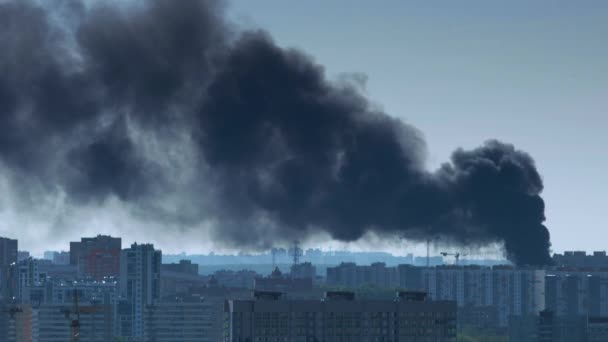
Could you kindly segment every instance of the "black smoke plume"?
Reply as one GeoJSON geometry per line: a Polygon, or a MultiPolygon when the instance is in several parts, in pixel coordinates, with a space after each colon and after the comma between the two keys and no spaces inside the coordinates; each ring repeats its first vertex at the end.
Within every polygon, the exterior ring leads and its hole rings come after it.
{"type": "Polygon", "coordinates": [[[105,2],[57,1],[51,9],[31,0],[0,1],[0,154],[2,170],[20,182],[25,198],[35,196],[27,184],[39,184],[35,191],[62,192],[75,203],[100,203],[113,196],[125,202],[138,204],[144,214],[162,194],[180,195],[174,178],[181,167],[171,159],[185,150],[192,152],[187,165],[195,170],[186,196],[192,207],[163,214],[163,219],[193,224],[207,216],[215,219],[214,237],[229,245],[258,248],[323,232],[340,241],[355,241],[370,231],[386,237],[403,236],[412,240],[441,239],[464,245],[504,244],[508,258],[519,264],[543,265],[549,263],[549,233],[544,223],[543,184],[532,157],[510,145],[492,140],[473,150],[456,150],[449,161],[433,173],[425,169],[425,143],[420,131],[374,108],[353,83],[328,80],[323,69],[301,51],[278,47],[265,31],[243,31],[224,20],[224,2],[187,0],[151,0],[140,2],[105,2]],[[199,202],[198,191],[210,194],[213,204],[199,202]]]}

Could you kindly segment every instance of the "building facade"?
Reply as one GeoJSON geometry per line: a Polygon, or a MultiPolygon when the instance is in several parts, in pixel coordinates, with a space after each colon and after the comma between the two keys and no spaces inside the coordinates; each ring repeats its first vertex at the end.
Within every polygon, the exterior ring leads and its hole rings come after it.
{"type": "Polygon", "coordinates": [[[603,271],[597,270],[588,271],[577,269],[560,269],[549,271],[545,278],[545,295],[546,309],[550,310],[558,316],[565,316],[586,315],[594,317],[608,317],[608,271],[603,271]]]}
{"type": "Polygon", "coordinates": [[[12,239],[3,237],[0,237],[0,267],[8,266],[18,261],[18,242],[16,239],[12,239]]]}
{"type": "Polygon", "coordinates": [[[387,288],[399,286],[399,278],[396,267],[387,267],[385,263],[373,263],[370,265],[356,265],[356,263],[346,262],[334,267],[327,267],[327,277],[326,281],[327,285],[335,286],[358,287],[368,285],[387,288]]]}
{"type": "Polygon", "coordinates": [[[430,302],[419,298],[415,299],[406,295],[401,296],[396,300],[356,300],[353,293],[328,293],[324,300],[282,300],[279,293],[257,293],[255,298],[250,300],[229,300],[226,305],[227,322],[224,342],[249,341],[324,341],[328,342],[339,341],[364,342],[381,341],[456,341],[456,303],[447,301],[430,302]]]}
{"type": "Polygon", "coordinates": [[[102,280],[107,277],[118,277],[120,269],[121,238],[116,238],[104,235],[99,235],[91,238],[82,238],[80,242],[70,242],[70,248],[69,257],[70,263],[77,266],[79,274],[93,278],[95,280],[102,280]]]}
{"type": "MultiPolygon", "coordinates": [[[[70,305],[46,304],[32,308],[32,342],[61,342],[70,341],[73,333],[71,326],[72,320],[76,318],[75,309],[70,305]]],[[[79,332],[79,340],[90,342],[103,342],[112,341],[113,337],[113,311],[111,306],[87,303],[83,303],[79,307],[79,321],[80,325],[79,332]]]]}
{"type": "Polygon", "coordinates": [[[134,244],[128,249],[123,249],[120,260],[120,276],[119,280],[121,297],[128,303],[132,317],[131,323],[132,325],[131,331],[135,338],[142,338],[144,334],[144,313],[147,306],[156,304],[160,300],[161,292],[161,281],[160,277],[162,254],[161,250],[155,250],[152,244],[134,244]]]}
{"type": "Polygon", "coordinates": [[[147,306],[145,311],[144,326],[144,341],[167,342],[217,342],[217,328],[214,323],[214,319],[217,315],[212,304],[208,303],[200,299],[197,301],[186,301],[164,302],[153,305],[147,306]]]}

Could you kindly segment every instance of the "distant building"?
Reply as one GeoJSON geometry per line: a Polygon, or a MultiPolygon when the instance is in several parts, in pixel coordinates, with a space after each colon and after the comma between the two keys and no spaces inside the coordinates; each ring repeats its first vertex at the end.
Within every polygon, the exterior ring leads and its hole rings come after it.
{"type": "Polygon", "coordinates": [[[68,257],[71,265],[76,265],[80,274],[91,277],[96,280],[101,280],[106,277],[117,277],[119,274],[120,266],[121,238],[116,238],[109,236],[99,235],[92,238],[82,238],[80,242],[70,242],[70,252],[68,257]]]}
{"type": "Polygon", "coordinates": [[[52,260],[54,264],[61,265],[69,265],[70,263],[70,253],[66,251],[61,251],[55,253],[52,260]]]}
{"type": "Polygon", "coordinates": [[[452,302],[429,302],[415,296],[399,296],[397,300],[356,300],[353,293],[328,293],[324,300],[288,300],[280,299],[280,293],[268,292],[256,292],[254,300],[231,300],[226,303],[226,310],[228,317],[224,342],[243,341],[324,341],[328,342],[348,340],[354,342],[367,341],[456,341],[456,304],[452,302]]]}
{"type": "Polygon", "coordinates": [[[326,281],[327,285],[352,287],[353,288],[367,285],[371,285],[379,287],[392,288],[397,287],[399,283],[399,279],[396,267],[386,267],[386,263],[373,263],[370,265],[357,265],[354,263],[342,263],[335,267],[327,267],[327,277],[326,281]]]}
{"type": "MultiPolygon", "coordinates": [[[[504,328],[508,326],[510,316],[522,316],[535,314],[544,308],[544,281],[545,271],[507,266],[482,267],[478,266],[438,266],[440,267],[426,268],[422,269],[424,287],[433,300],[455,300],[461,309],[476,310],[475,307],[494,307],[496,310],[498,326],[504,328]]],[[[479,314],[472,311],[471,315],[479,314]]]]}
{"type": "Polygon", "coordinates": [[[232,271],[230,270],[221,270],[213,273],[214,278],[220,286],[224,286],[230,288],[237,288],[254,289],[254,282],[255,278],[260,276],[256,272],[249,270],[232,271]]]}
{"type": "Polygon", "coordinates": [[[160,280],[162,253],[160,250],[155,250],[153,244],[134,244],[128,249],[124,249],[121,254],[120,263],[120,294],[128,303],[132,320],[132,331],[133,337],[138,338],[143,337],[144,331],[144,313],[147,306],[156,304],[160,299],[160,280]]]}
{"type": "Polygon", "coordinates": [[[256,277],[254,281],[254,290],[259,291],[281,292],[285,297],[302,299],[307,298],[320,298],[323,291],[313,286],[313,279],[309,277],[307,278],[293,278],[290,276],[284,276],[277,267],[269,277],[256,277]]]}
{"type": "Polygon", "coordinates": [[[189,288],[202,286],[205,282],[205,278],[198,274],[198,264],[194,264],[189,260],[180,260],[180,263],[164,264],[161,265],[161,297],[167,297],[171,296],[175,297],[176,294],[183,294],[188,292],[189,288]]]}
{"type": "MultiPolygon", "coordinates": [[[[43,255],[43,260],[47,260],[53,263],[54,264],[63,265],[67,265],[71,264],[70,261],[70,253],[66,251],[45,251],[43,255]]],[[[77,243],[80,244],[80,242],[77,243]]]]}
{"type": "Polygon", "coordinates": [[[187,274],[194,275],[199,275],[199,265],[189,260],[180,260],[179,263],[162,264],[160,269],[164,272],[170,272],[187,274]]]}
{"type": "Polygon", "coordinates": [[[316,267],[309,262],[303,262],[305,263],[294,264],[291,266],[290,273],[291,278],[302,279],[316,279],[316,267]]]}
{"type": "Polygon", "coordinates": [[[27,251],[18,251],[17,257],[17,261],[21,261],[30,258],[30,253],[27,251]]]}
{"type": "Polygon", "coordinates": [[[18,262],[18,241],[15,239],[0,237],[0,267],[5,267],[14,263],[18,262]]]}
{"type": "Polygon", "coordinates": [[[44,251],[43,254],[43,259],[52,261],[53,260],[55,255],[58,252],[54,251],[44,251]]]}
{"type": "Polygon", "coordinates": [[[587,255],[585,251],[565,251],[564,254],[554,254],[553,259],[554,263],[559,267],[578,267],[593,268],[608,267],[608,256],[605,251],[596,251],[589,255],[587,255]]]}

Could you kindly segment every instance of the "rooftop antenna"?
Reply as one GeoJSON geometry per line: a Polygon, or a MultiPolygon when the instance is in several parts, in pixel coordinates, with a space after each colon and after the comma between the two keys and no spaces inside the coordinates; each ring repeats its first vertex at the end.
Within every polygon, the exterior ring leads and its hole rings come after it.
{"type": "Polygon", "coordinates": [[[299,260],[302,255],[302,251],[299,246],[299,241],[297,240],[295,240],[293,246],[292,254],[293,260],[293,264],[294,266],[298,264],[299,262],[299,260]]]}
{"type": "Polygon", "coordinates": [[[274,270],[276,266],[276,255],[277,251],[276,248],[272,248],[271,250],[272,260],[272,269],[274,270]]]}

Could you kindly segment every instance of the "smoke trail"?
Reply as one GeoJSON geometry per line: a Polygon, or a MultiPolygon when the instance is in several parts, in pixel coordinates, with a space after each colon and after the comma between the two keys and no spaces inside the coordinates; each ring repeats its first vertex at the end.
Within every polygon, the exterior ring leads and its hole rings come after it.
{"type": "Polygon", "coordinates": [[[425,169],[426,146],[420,131],[372,107],[354,84],[328,80],[323,69],[301,51],[279,48],[264,31],[239,31],[224,20],[223,2],[151,0],[136,4],[85,3],[63,0],[62,11],[46,9],[31,1],[9,1],[0,4],[0,49],[11,52],[0,55],[0,157],[6,171],[25,178],[22,187],[27,195],[29,182],[41,183],[47,191],[63,191],[76,203],[96,203],[113,196],[141,206],[150,216],[163,215],[163,219],[191,223],[212,215],[216,221],[213,237],[232,246],[265,247],[297,237],[304,238],[324,231],[337,240],[356,241],[369,231],[389,236],[400,235],[415,240],[439,237],[461,244],[504,243],[509,258],[520,264],[549,264],[549,233],[544,224],[543,183],[531,157],[509,144],[491,140],[475,150],[456,150],[448,163],[432,173],[425,169]],[[208,192],[213,205],[200,203],[201,211],[185,208],[166,213],[148,209],[163,196],[177,193],[195,206],[201,201],[200,192],[208,192]],[[175,186],[179,171],[190,168],[194,170],[188,181],[190,192],[175,186]],[[174,151],[188,151],[187,165],[173,163],[174,151]]]}

